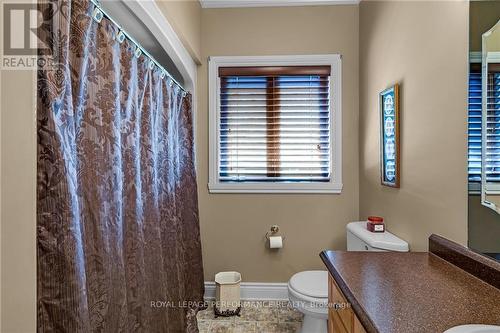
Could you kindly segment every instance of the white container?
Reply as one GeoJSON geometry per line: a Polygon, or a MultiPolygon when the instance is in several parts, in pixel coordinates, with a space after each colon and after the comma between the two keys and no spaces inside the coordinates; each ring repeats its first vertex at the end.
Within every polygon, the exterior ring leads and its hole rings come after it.
{"type": "Polygon", "coordinates": [[[237,311],[238,308],[240,308],[240,290],[241,274],[238,272],[220,272],[215,275],[216,289],[216,307],[219,312],[228,311],[237,311]]]}

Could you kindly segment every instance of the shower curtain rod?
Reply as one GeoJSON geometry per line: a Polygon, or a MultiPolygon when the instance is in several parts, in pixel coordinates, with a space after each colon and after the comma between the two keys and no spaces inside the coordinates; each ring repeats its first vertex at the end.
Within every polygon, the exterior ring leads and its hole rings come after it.
{"type": "Polygon", "coordinates": [[[130,40],[136,47],[135,55],[138,57],[143,54],[155,65],[159,67],[166,76],[183,91],[184,95],[188,92],[163,66],[159,64],[159,62],[151,55],[132,37],[111,17],[101,5],[99,0],[89,0],[94,4],[95,8],[93,14],[93,19],[99,22],[101,21],[103,16],[109,19],[119,30],[123,34],[124,38],[120,41],[120,43],[126,38],[130,40]]]}

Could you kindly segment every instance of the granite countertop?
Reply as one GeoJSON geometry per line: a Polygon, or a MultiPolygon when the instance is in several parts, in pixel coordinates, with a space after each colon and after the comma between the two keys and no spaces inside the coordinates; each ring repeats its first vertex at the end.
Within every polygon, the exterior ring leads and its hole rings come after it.
{"type": "Polygon", "coordinates": [[[493,324],[500,325],[500,290],[493,286],[432,253],[361,252],[323,251],[320,256],[342,291],[367,332],[387,333],[391,332],[412,333],[440,333],[454,326],[465,324],[493,324]]]}

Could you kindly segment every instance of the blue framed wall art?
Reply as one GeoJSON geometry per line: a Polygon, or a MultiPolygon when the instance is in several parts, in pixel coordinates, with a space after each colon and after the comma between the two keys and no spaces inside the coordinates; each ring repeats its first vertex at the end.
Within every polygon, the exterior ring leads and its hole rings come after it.
{"type": "Polygon", "coordinates": [[[399,85],[395,84],[380,93],[381,141],[380,139],[381,163],[381,181],[382,185],[398,188],[400,187],[400,129],[399,122],[400,118],[399,109],[399,85]]]}

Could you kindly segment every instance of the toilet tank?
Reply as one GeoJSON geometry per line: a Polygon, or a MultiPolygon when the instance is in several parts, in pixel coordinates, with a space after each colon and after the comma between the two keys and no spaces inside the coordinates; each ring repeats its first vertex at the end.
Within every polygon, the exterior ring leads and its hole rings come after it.
{"type": "Polygon", "coordinates": [[[407,242],[387,231],[380,233],[369,232],[366,228],[366,221],[359,222],[352,222],[347,224],[347,251],[386,251],[407,252],[410,250],[407,242]]]}

